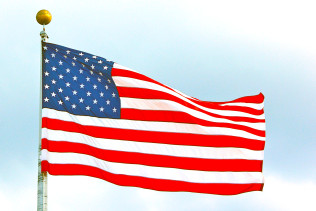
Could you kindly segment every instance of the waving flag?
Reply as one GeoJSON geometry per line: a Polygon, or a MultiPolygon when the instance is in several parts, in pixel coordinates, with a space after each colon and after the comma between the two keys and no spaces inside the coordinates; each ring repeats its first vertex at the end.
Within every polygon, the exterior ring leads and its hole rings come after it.
{"type": "Polygon", "coordinates": [[[42,138],[42,171],[46,171],[53,175],[84,175],[99,178],[118,185],[138,187],[162,191],[182,191],[228,195],[252,191],[260,191],[263,187],[262,165],[265,140],[265,120],[263,110],[263,95],[250,96],[227,102],[205,102],[186,95],[139,73],[98,56],[54,44],[42,42],[43,57],[42,138]]]}

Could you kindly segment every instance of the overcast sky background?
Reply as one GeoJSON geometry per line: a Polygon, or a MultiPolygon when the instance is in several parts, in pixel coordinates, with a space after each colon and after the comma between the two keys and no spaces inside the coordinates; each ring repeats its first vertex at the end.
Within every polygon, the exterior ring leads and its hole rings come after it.
{"type": "Polygon", "coordinates": [[[221,196],[204,194],[161,192],[129,187],[122,187],[95,178],[76,176],[48,176],[49,211],[75,211],[126,210],[149,211],[190,210],[315,210],[316,182],[316,98],[316,54],[315,1],[283,1],[279,0],[267,1],[252,1],[146,0],[125,1],[121,0],[92,0],[86,1],[72,0],[36,1],[0,0],[0,135],[0,210],[15,211],[36,209],[37,189],[37,161],[39,109],[40,45],[40,35],[41,27],[35,20],[36,13],[41,9],[47,9],[53,14],[53,21],[46,27],[50,42],[98,55],[133,69],[196,98],[209,101],[225,101],[262,92],[265,96],[266,134],[266,144],[263,170],[265,177],[265,186],[263,192],[254,192],[233,196],[221,196]]]}

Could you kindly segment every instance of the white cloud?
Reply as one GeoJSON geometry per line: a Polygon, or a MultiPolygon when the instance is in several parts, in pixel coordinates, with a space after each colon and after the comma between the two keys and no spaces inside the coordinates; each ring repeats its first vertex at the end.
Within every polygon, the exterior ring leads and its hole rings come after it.
{"type": "Polygon", "coordinates": [[[188,22],[201,28],[197,33],[204,34],[213,34],[219,32],[220,36],[231,34],[233,39],[238,39],[238,36],[244,39],[255,40],[256,43],[260,42],[283,45],[283,47],[296,48],[312,53],[316,54],[316,43],[315,39],[316,33],[316,28],[313,27],[316,16],[314,9],[316,5],[316,1],[308,1],[304,0],[300,1],[271,0],[263,1],[253,1],[249,0],[235,1],[198,1],[183,1],[181,5],[188,13],[188,22]]]}
{"type": "Polygon", "coordinates": [[[166,199],[164,196],[164,195],[158,193],[158,192],[150,190],[143,189],[139,189],[135,192],[137,192],[137,195],[142,202],[144,202],[144,206],[147,211],[153,211],[166,210],[165,206],[166,206],[167,197],[166,199]]]}
{"type": "Polygon", "coordinates": [[[30,184],[25,184],[24,186],[16,187],[17,186],[7,184],[2,181],[0,185],[0,210],[10,211],[29,210],[35,210],[36,208],[36,187],[32,187],[32,185],[30,184]]]}
{"type": "Polygon", "coordinates": [[[65,211],[74,210],[107,210],[107,206],[104,202],[110,198],[109,195],[110,187],[109,183],[103,181],[98,179],[82,176],[48,176],[48,209],[51,210],[65,211]]]}
{"type": "MultiPolygon", "coordinates": [[[[288,211],[295,210],[316,210],[314,199],[316,195],[316,182],[312,180],[295,180],[291,181],[279,176],[270,176],[266,177],[265,186],[263,192],[255,192],[242,194],[234,196],[223,196],[204,194],[176,192],[162,192],[143,189],[117,186],[99,179],[81,176],[49,176],[48,181],[48,208],[52,211],[66,211],[73,210],[80,211],[125,210],[144,210],[148,211],[171,210],[229,210],[276,210],[280,211],[284,210],[288,211]]],[[[18,188],[2,182],[0,184],[0,209],[8,211],[31,210],[36,210],[36,182],[32,181],[32,184],[26,184],[18,188]]]]}
{"type": "Polygon", "coordinates": [[[316,192],[316,182],[311,180],[295,181],[289,181],[277,176],[267,176],[265,182],[265,186],[262,194],[259,194],[252,199],[259,203],[267,209],[276,210],[305,210],[303,211],[312,210],[316,210],[315,200],[316,192]]]}
{"type": "MultiPolygon", "coordinates": [[[[7,57],[14,48],[14,53],[29,53],[31,48],[26,48],[21,40],[36,41],[33,48],[35,52],[39,52],[39,38],[38,34],[41,28],[35,21],[35,15],[38,10],[44,8],[51,10],[53,17],[53,22],[48,28],[52,41],[57,41],[59,31],[61,41],[70,45],[72,40],[98,39],[91,37],[84,31],[80,32],[75,26],[81,26],[85,31],[88,26],[92,28],[100,22],[106,22],[95,29],[94,34],[121,36],[113,45],[117,46],[130,36],[126,33],[122,33],[129,30],[132,35],[136,31],[142,32],[156,27],[157,23],[165,23],[161,17],[166,16],[175,28],[181,23],[189,24],[181,27],[187,28],[199,39],[206,43],[213,38],[203,39],[216,31],[218,37],[231,35],[231,40],[244,39],[255,40],[255,44],[277,43],[290,48],[294,47],[316,55],[316,30],[314,22],[316,18],[315,7],[315,1],[282,1],[278,0],[258,1],[197,1],[159,1],[159,6],[148,6],[147,11],[142,1],[132,2],[124,1],[99,4],[89,2],[67,1],[18,1],[7,1],[0,17],[2,28],[1,42],[3,49],[11,49],[5,52],[7,57]],[[9,16],[17,12],[23,15],[25,21],[21,24],[21,16],[9,16]],[[69,33],[74,33],[72,29],[77,29],[74,39],[69,39],[69,33]],[[119,26],[110,31],[109,23],[119,26]],[[139,23],[142,27],[145,21],[147,29],[130,23],[139,23]],[[88,15],[81,15],[84,7],[88,15]],[[165,12],[160,9],[164,7],[170,9],[165,12]],[[66,28],[73,23],[76,25],[71,28],[66,28]],[[168,15],[173,11],[174,17],[168,15]]],[[[263,192],[248,193],[235,196],[220,196],[203,194],[159,192],[135,188],[119,187],[97,179],[86,177],[50,177],[48,186],[49,194],[48,202],[50,211],[77,210],[120,210],[125,207],[129,210],[240,210],[276,210],[316,210],[314,199],[316,195],[316,180],[290,180],[282,176],[267,176],[263,192]]],[[[27,177],[14,169],[6,169],[2,168],[1,177],[11,171],[14,178],[10,181],[0,181],[0,210],[13,211],[28,210],[32,211],[36,209],[36,178],[27,177]],[[23,180],[23,184],[16,185],[12,181],[23,180]]],[[[5,64],[9,59],[4,57],[2,66],[19,74],[23,73],[24,69],[20,69],[25,63],[5,64]]],[[[0,83],[0,90],[4,93],[10,85],[7,74],[0,83]]],[[[29,56],[31,61],[38,66],[38,57],[29,56]]],[[[21,140],[12,138],[11,143],[21,144],[21,140]]],[[[12,155],[20,153],[17,146],[12,155]]],[[[32,127],[25,127],[30,131],[38,131],[32,127]]],[[[5,148],[8,142],[4,141],[1,146],[5,148]]],[[[144,37],[137,39],[137,46],[144,37]]],[[[18,127],[12,127],[15,134],[18,127]]],[[[34,150],[29,147],[23,151],[34,150]]],[[[36,73],[37,69],[28,72],[36,73]]],[[[17,93],[24,92],[20,88],[17,93]]],[[[12,132],[4,131],[7,135],[12,132]]],[[[183,35],[187,31],[180,31],[183,35]]],[[[123,49],[128,48],[126,44],[123,49]]]]}

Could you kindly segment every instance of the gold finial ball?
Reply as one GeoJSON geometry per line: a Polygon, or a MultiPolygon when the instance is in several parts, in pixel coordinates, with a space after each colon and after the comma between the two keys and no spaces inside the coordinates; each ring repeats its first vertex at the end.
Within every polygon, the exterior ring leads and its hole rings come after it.
{"type": "Polygon", "coordinates": [[[51,21],[52,17],[51,13],[47,10],[41,10],[37,13],[36,18],[37,22],[42,25],[48,25],[51,21]]]}

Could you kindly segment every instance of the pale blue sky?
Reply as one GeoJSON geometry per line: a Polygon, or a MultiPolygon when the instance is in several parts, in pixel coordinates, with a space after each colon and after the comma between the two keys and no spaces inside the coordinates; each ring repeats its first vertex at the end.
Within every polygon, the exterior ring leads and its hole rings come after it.
{"type": "Polygon", "coordinates": [[[217,101],[225,101],[262,92],[265,96],[265,108],[267,135],[264,164],[265,186],[263,192],[256,192],[233,196],[220,196],[203,194],[160,192],[128,187],[121,187],[97,179],[86,177],[49,177],[49,210],[135,210],[139,211],[178,210],[315,210],[314,199],[316,192],[316,134],[315,129],[316,109],[316,52],[315,3],[311,1],[213,1],[143,0],[125,1],[121,0],[59,1],[25,1],[19,0],[8,1],[0,0],[0,64],[1,68],[0,87],[0,210],[35,210],[36,204],[38,129],[40,51],[40,36],[41,26],[36,23],[35,16],[40,9],[49,9],[53,16],[53,21],[46,27],[50,42],[89,52],[101,56],[138,71],[200,100],[217,101]]]}

